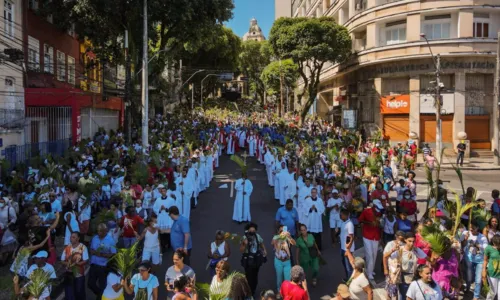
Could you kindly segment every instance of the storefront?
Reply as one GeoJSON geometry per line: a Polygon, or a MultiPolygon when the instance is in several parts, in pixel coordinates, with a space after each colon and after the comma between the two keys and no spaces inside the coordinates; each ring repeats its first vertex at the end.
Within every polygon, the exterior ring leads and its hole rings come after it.
{"type": "Polygon", "coordinates": [[[404,142],[408,140],[409,136],[409,124],[410,102],[410,95],[396,95],[394,96],[386,96],[380,98],[380,112],[383,124],[383,132],[384,138],[389,140],[392,142],[404,142]]]}

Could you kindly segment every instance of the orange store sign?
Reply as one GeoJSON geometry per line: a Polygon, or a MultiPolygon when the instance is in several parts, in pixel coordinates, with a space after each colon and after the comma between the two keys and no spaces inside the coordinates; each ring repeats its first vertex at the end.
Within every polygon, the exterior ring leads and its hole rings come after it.
{"type": "Polygon", "coordinates": [[[410,95],[398,95],[396,96],[387,96],[381,97],[380,104],[380,110],[381,114],[410,114],[410,95]]]}

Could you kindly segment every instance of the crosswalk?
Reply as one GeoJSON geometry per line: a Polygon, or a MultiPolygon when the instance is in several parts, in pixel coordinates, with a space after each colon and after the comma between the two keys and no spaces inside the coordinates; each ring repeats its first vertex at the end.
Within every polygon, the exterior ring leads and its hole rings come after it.
{"type": "MultiPolygon", "coordinates": [[[[483,199],[488,203],[492,203],[491,194],[491,190],[489,191],[482,190],[478,190],[476,195],[476,199],[483,199]]],[[[428,195],[429,191],[427,186],[421,186],[417,187],[417,199],[420,200],[426,199],[428,195]]],[[[461,187],[452,187],[448,189],[450,190],[448,191],[453,190],[460,194],[463,193],[460,191],[462,191],[461,187]]],[[[447,199],[450,199],[451,192],[449,192],[449,198],[447,199]]]]}

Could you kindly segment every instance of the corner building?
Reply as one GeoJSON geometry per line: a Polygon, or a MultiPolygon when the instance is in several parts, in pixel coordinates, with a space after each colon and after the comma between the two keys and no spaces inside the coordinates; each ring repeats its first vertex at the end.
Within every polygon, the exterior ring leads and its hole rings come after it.
{"type": "Polygon", "coordinates": [[[466,132],[472,149],[492,149],[493,129],[497,121],[494,116],[498,104],[494,99],[494,79],[497,36],[500,26],[500,1],[493,0],[297,0],[276,0],[276,17],[329,16],[348,28],[352,41],[353,56],[349,61],[339,64],[326,63],[321,75],[321,83],[314,110],[318,115],[344,125],[347,118],[356,119],[349,124],[357,124],[357,128],[364,127],[368,132],[381,127],[386,138],[393,142],[405,141],[411,138],[431,144],[436,142],[435,130],[436,126],[433,91],[435,76],[435,68],[429,48],[421,33],[425,34],[434,55],[440,54],[441,60],[441,80],[444,85],[442,92],[442,138],[444,147],[454,147],[459,141],[459,133],[466,132]]]}

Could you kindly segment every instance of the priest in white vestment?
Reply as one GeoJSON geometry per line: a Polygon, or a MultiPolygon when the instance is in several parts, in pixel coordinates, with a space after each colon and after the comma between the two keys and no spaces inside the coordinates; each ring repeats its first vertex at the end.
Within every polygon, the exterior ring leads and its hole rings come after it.
{"type": "Polygon", "coordinates": [[[307,224],[307,219],[305,209],[306,198],[311,196],[311,190],[314,188],[312,187],[310,178],[306,178],[306,180],[305,185],[301,188],[299,190],[297,209],[299,216],[299,222],[302,224],[307,224]]]}
{"type": "Polygon", "coordinates": [[[245,129],[241,128],[240,130],[242,130],[238,133],[239,143],[239,147],[241,148],[245,148],[246,134],[246,133],[245,129]]]}
{"type": "Polygon", "coordinates": [[[264,156],[264,160],[266,167],[267,176],[268,180],[268,185],[272,187],[274,187],[274,180],[273,173],[274,163],[275,159],[272,153],[269,149],[270,148],[266,146],[266,152],[264,156]]]}
{"type": "Polygon", "coordinates": [[[191,198],[193,197],[194,189],[194,184],[190,177],[187,175],[188,171],[186,167],[182,171],[182,176],[177,179],[176,184],[176,189],[180,195],[180,204],[178,207],[182,215],[188,219],[190,218],[191,204],[191,198]]]}
{"type": "Polygon", "coordinates": [[[229,155],[233,155],[235,152],[237,138],[235,134],[233,132],[232,135],[231,133],[227,139],[227,143],[226,148],[227,146],[226,153],[229,155]]]}
{"type": "Polygon", "coordinates": [[[169,206],[171,203],[171,198],[167,196],[167,191],[164,185],[160,184],[157,188],[160,190],[161,196],[156,199],[153,208],[153,210],[157,216],[157,220],[158,228],[160,232],[160,240],[163,253],[169,248],[170,244],[170,233],[173,221],[172,220],[168,213],[169,206]]]}
{"type": "Polygon", "coordinates": [[[305,215],[307,218],[307,223],[306,223],[308,230],[314,237],[318,247],[320,251],[322,250],[321,235],[323,230],[322,219],[322,215],[325,210],[324,204],[322,199],[318,197],[318,192],[316,188],[311,189],[311,197],[307,197],[305,203],[305,215]]]}
{"type": "Polygon", "coordinates": [[[290,191],[292,190],[288,188],[290,187],[296,187],[295,179],[294,177],[293,166],[289,165],[288,168],[281,171],[278,177],[279,185],[279,197],[280,205],[283,206],[286,204],[286,200],[289,199],[293,199],[291,198],[287,198],[291,196],[293,197],[294,196],[296,191],[290,191]]]}
{"type": "Polygon", "coordinates": [[[248,145],[248,152],[249,156],[254,157],[256,154],[256,150],[257,142],[256,137],[253,132],[250,132],[250,133],[247,138],[246,141],[248,145]]]}
{"type": "Polygon", "coordinates": [[[233,220],[239,222],[251,222],[250,204],[250,200],[251,194],[253,190],[253,186],[250,180],[247,179],[246,175],[243,176],[235,182],[235,186],[236,194],[234,205],[233,216],[233,220]]]}

